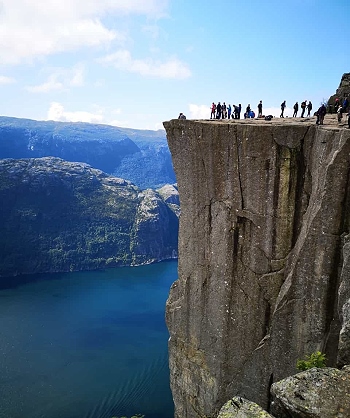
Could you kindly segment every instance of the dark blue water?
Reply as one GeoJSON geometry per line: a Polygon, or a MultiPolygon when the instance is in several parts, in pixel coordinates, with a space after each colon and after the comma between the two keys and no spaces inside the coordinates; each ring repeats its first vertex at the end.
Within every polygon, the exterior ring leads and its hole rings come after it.
{"type": "Polygon", "coordinates": [[[173,261],[146,266],[114,269],[104,271],[32,276],[21,279],[0,280],[0,418],[111,418],[115,416],[130,416],[137,413],[144,414],[146,418],[173,418],[173,404],[170,391],[167,349],[168,334],[164,319],[165,302],[171,285],[177,277],[177,262],[173,261]]]}

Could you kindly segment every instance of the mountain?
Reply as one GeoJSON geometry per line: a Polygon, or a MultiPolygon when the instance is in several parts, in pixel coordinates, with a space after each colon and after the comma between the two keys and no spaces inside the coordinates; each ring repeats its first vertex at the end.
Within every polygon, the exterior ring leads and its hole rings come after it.
{"type": "Polygon", "coordinates": [[[159,187],[176,182],[170,154],[164,130],[154,131],[130,129],[98,124],[45,121],[39,121],[7,117],[0,117],[0,159],[7,158],[36,158],[49,156],[58,157],[71,162],[83,162],[114,176],[124,178],[132,182],[142,189],[159,187]]]}
{"type": "Polygon", "coordinates": [[[107,174],[84,163],[70,162],[53,157],[10,159],[0,159],[0,277],[19,274],[84,270],[129,265],[139,265],[177,257],[178,212],[176,187],[169,185],[159,191],[150,189],[142,190],[130,182],[107,174]]]}

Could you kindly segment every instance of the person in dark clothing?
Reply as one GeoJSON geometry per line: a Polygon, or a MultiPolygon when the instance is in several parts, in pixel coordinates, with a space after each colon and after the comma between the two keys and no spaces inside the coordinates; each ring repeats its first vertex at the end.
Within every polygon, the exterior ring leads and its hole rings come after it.
{"type": "Polygon", "coordinates": [[[222,108],[221,104],[219,101],[216,107],[216,119],[220,119],[221,118],[222,108]]]}
{"type": "Polygon", "coordinates": [[[301,104],[302,114],[301,112],[301,116],[303,119],[304,115],[306,108],[306,101],[303,101],[301,104]]]}
{"type": "Polygon", "coordinates": [[[284,118],[284,112],[286,105],[286,101],[283,101],[281,104],[281,112],[280,117],[283,118],[284,118]]]}
{"type": "Polygon", "coordinates": [[[262,102],[260,99],[260,101],[257,107],[258,107],[258,118],[261,117],[262,117],[262,102]]]}
{"type": "Polygon", "coordinates": [[[244,114],[244,118],[249,118],[250,116],[250,110],[251,112],[250,104],[248,104],[248,106],[246,108],[246,113],[244,114]]]}
{"type": "Polygon", "coordinates": [[[345,113],[347,110],[349,103],[348,98],[345,98],[343,102],[343,107],[342,105],[343,109],[343,113],[345,113]]]}
{"type": "Polygon", "coordinates": [[[337,113],[340,105],[339,99],[337,98],[336,97],[334,107],[335,113],[337,113]]]}
{"type": "Polygon", "coordinates": [[[238,119],[240,119],[241,109],[242,108],[241,104],[239,104],[238,109],[238,119]]]}
{"type": "Polygon", "coordinates": [[[226,119],[227,117],[227,109],[226,104],[224,101],[223,103],[221,111],[222,109],[222,119],[226,119]]]}
{"type": "Polygon", "coordinates": [[[325,114],[326,116],[326,107],[323,103],[319,108],[317,112],[317,119],[316,124],[318,124],[323,125],[325,114]]]}
{"type": "Polygon", "coordinates": [[[296,102],[293,107],[294,111],[293,113],[293,117],[297,117],[297,113],[299,108],[298,102],[296,102]]]}
{"type": "Polygon", "coordinates": [[[178,119],[186,119],[186,116],[181,112],[178,117],[178,119]]]}
{"type": "Polygon", "coordinates": [[[309,118],[311,113],[312,107],[312,103],[313,102],[309,101],[307,107],[308,111],[307,115],[309,118]]]}

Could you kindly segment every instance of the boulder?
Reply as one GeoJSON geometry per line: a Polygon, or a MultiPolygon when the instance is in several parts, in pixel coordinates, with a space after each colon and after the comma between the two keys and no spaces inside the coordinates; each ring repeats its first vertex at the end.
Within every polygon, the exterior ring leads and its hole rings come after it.
{"type": "Polygon", "coordinates": [[[272,385],[271,391],[273,395],[273,412],[276,417],[281,418],[346,418],[350,417],[350,366],[345,366],[342,370],[331,368],[314,368],[285,379],[272,385]]]}
{"type": "Polygon", "coordinates": [[[221,409],[217,418],[273,418],[269,413],[265,411],[258,405],[243,398],[239,397],[234,397],[224,405],[221,409]]]}

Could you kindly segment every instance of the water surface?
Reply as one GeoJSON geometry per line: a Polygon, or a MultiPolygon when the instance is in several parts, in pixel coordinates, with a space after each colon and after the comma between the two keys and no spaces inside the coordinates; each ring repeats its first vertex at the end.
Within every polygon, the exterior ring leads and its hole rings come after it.
{"type": "Polygon", "coordinates": [[[165,304],[171,284],[177,277],[177,262],[171,261],[147,266],[113,269],[104,271],[28,276],[18,279],[0,280],[0,418],[104,418],[141,413],[147,418],[173,418],[173,405],[170,392],[167,347],[168,334],[164,319],[165,304]]]}

